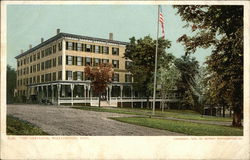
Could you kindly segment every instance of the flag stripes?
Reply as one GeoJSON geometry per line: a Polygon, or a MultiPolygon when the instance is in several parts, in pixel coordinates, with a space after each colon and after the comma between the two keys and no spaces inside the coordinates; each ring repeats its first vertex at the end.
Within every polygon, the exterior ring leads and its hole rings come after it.
{"type": "Polygon", "coordinates": [[[164,19],[161,6],[158,8],[160,9],[159,12],[159,22],[161,23],[162,33],[162,38],[164,39],[165,38],[164,25],[164,19]]]}

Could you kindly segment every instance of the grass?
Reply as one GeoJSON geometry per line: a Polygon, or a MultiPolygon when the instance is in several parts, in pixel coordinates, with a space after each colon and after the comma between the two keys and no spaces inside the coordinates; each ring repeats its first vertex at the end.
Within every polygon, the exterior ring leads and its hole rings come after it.
{"type": "MultiPolygon", "coordinates": [[[[175,118],[192,120],[209,121],[232,122],[232,118],[228,117],[222,117],[206,116],[202,116],[198,113],[194,111],[188,110],[166,110],[163,112],[158,110],[155,112],[155,116],[164,117],[171,117],[175,118]]],[[[79,109],[92,111],[103,112],[107,112],[125,114],[140,115],[144,115],[146,116],[151,115],[152,111],[153,110],[145,109],[141,109],[135,108],[131,109],[127,108],[109,108],[91,107],[74,107],[72,108],[79,109]]]]}
{"type": "Polygon", "coordinates": [[[114,113],[123,114],[138,115],[146,115],[143,113],[135,112],[127,110],[113,109],[104,108],[98,107],[89,107],[83,106],[85,107],[73,107],[71,108],[78,109],[91,111],[102,112],[107,112],[114,113]]]}
{"type": "Polygon", "coordinates": [[[182,121],[170,120],[161,119],[153,118],[133,117],[113,117],[110,119],[113,119],[122,122],[153,128],[171,131],[174,132],[183,133],[188,135],[201,136],[242,136],[243,134],[243,129],[241,128],[235,128],[227,126],[214,125],[206,124],[195,123],[182,121]]]}
{"type": "Polygon", "coordinates": [[[7,115],[7,135],[48,135],[48,134],[39,128],[28,122],[9,115],[7,115]]]}

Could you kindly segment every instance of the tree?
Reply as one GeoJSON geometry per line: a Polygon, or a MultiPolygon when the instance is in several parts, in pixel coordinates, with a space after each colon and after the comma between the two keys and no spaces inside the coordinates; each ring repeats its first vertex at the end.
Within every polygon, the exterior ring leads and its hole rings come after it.
{"type": "Polygon", "coordinates": [[[201,94],[198,88],[197,83],[197,79],[199,72],[199,64],[197,60],[193,57],[192,58],[188,55],[184,56],[180,57],[182,58],[177,58],[174,63],[180,72],[181,76],[180,80],[178,83],[178,88],[183,94],[184,92],[183,101],[183,105],[192,106],[190,107],[196,111],[201,113],[201,108],[200,104],[201,94]]]}
{"type": "Polygon", "coordinates": [[[16,86],[16,73],[15,68],[14,70],[11,66],[7,65],[7,90],[6,88],[7,94],[7,103],[13,103],[14,101],[14,94],[16,86]]]}
{"type": "MultiPolygon", "coordinates": [[[[177,87],[177,81],[179,81],[181,76],[181,74],[180,72],[174,64],[172,61],[168,66],[161,66],[161,68],[159,70],[159,81],[161,85],[161,91],[160,89],[161,95],[162,100],[168,99],[167,95],[170,93],[174,90],[175,90],[175,87],[177,87]]],[[[162,112],[164,109],[165,103],[166,102],[162,101],[161,106],[162,104],[162,112]]]]}
{"type": "Polygon", "coordinates": [[[91,85],[93,89],[93,90],[97,95],[98,93],[99,99],[99,106],[100,108],[101,95],[106,89],[107,85],[112,81],[112,75],[113,73],[111,64],[106,63],[104,64],[100,64],[100,65],[96,67],[92,67],[92,68],[89,66],[85,67],[85,69],[86,77],[91,79],[91,85]]]}
{"type": "MultiPolygon", "coordinates": [[[[133,87],[135,91],[137,91],[144,94],[144,95],[147,99],[147,107],[149,107],[149,97],[152,96],[152,87],[154,74],[155,58],[156,40],[154,40],[149,36],[145,36],[143,39],[141,38],[137,40],[136,41],[135,37],[130,38],[130,43],[126,46],[125,57],[131,60],[133,60],[132,61],[128,68],[128,71],[132,73],[134,81],[133,87]]],[[[160,38],[158,41],[158,68],[159,68],[161,64],[168,64],[168,63],[172,57],[171,56],[167,56],[165,49],[170,47],[170,41],[160,38]]]]}
{"type": "Polygon", "coordinates": [[[211,94],[212,98],[219,102],[226,102],[227,106],[231,106],[233,111],[233,119],[232,126],[242,126],[243,110],[243,6],[238,6],[234,5],[230,6],[206,6],[194,5],[192,6],[173,6],[178,9],[178,13],[183,20],[187,22],[187,27],[191,26],[195,35],[191,36],[184,35],[180,37],[178,41],[183,43],[186,48],[186,54],[194,53],[198,47],[207,48],[212,46],[212,51],[211,55],[206,62],[208,66],[208,70],[210,73],[210,86],[209,91],[214,93],[219,92],[219,94],[211,94]]]}

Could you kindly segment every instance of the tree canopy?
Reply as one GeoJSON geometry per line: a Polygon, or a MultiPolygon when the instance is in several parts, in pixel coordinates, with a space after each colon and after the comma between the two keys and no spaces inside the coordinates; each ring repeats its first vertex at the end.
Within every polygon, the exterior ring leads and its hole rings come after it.
{"type": "Polygon", "coordinates": [[[207,48],[212,46],[212,52],[206,62],[209,74],[207,77],[210,87],[208,88],[210,93],[211,99],[216,101],[218,103],[225,103],[226,101],[227,106],[231,106],[234,112],[233,121],[232,126],[242,126],[241,122],[243,113],[243,6],[231,5],[232,6],[218,5],[211,6],[205,5],[190,5],[188,6],[173,6],[178,9],[177,13],[181,16],[182,20],[187,22],[186,27],[191,27],[194,34],[193,36],[182,35],[178,40],[180,42],[185,46],[186,54],[194,53],[198,47],[207,48]]]}
{"type": "Polygon", "coordinates": [[[16,86],[16,70],[11,67],[12,66],[7,65],[7,90],[6,88],[7,96],[7,103],[13,103],[14,101],[14,94],[16,86]]]}
{"type": "Polygon", "coordinates": [[[103,63],[96,67],[91,67],[89,66],[85,67],[85,73],[87,78],[90,78],[92,87],[94,92],[99,95],[99,108],[100,106],[100,100],[101,94],[105,91],[108,84],[109,83],[112,81],[112,73],[113,73],[111,64],[109,64],[103,63]]]}
{"type": "MultiPolygon", "coordinates": [[[[130,38],[130,42],[126,47],[125,58],[132,60],[131,63],[128,68],[128,71],[132,73],[134,81],[134,89],[139,92],[143,93],[145,94],[141,96],[144,96],[148,98],[152,95],[152,87],[151,87],[153,83],[155,60],[155,56],[156,40],[154,40],[149,36],[144,36],[146,37],[142,38],[136,40],[135,37],[130,38]]],[[[166,54],[166,48],[170,48],[170,41],[160,38],[158,41],[158,69],[160,65],[167,64],[173,57],[166,54]]]]}

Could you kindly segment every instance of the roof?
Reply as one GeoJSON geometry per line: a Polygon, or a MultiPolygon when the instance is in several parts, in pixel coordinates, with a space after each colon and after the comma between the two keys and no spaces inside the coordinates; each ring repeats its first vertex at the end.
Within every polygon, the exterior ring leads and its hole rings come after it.
{"type": "Polygon", "coordinates": [[[99,38],[90,37],[86,36],[78,35],[66,33],[60,33],[56,35],[45,41],[30,49],[15,57],[16,59],[26,55],[46,45],[52,42],[61,38],[65,38],[66,37],[71,38],[82,39],[94,41],[99,41],[108,43],[112,43],[122,45],[126,45],[129,43],[125,42],[119,41],[107,39],[99,38]]]}

